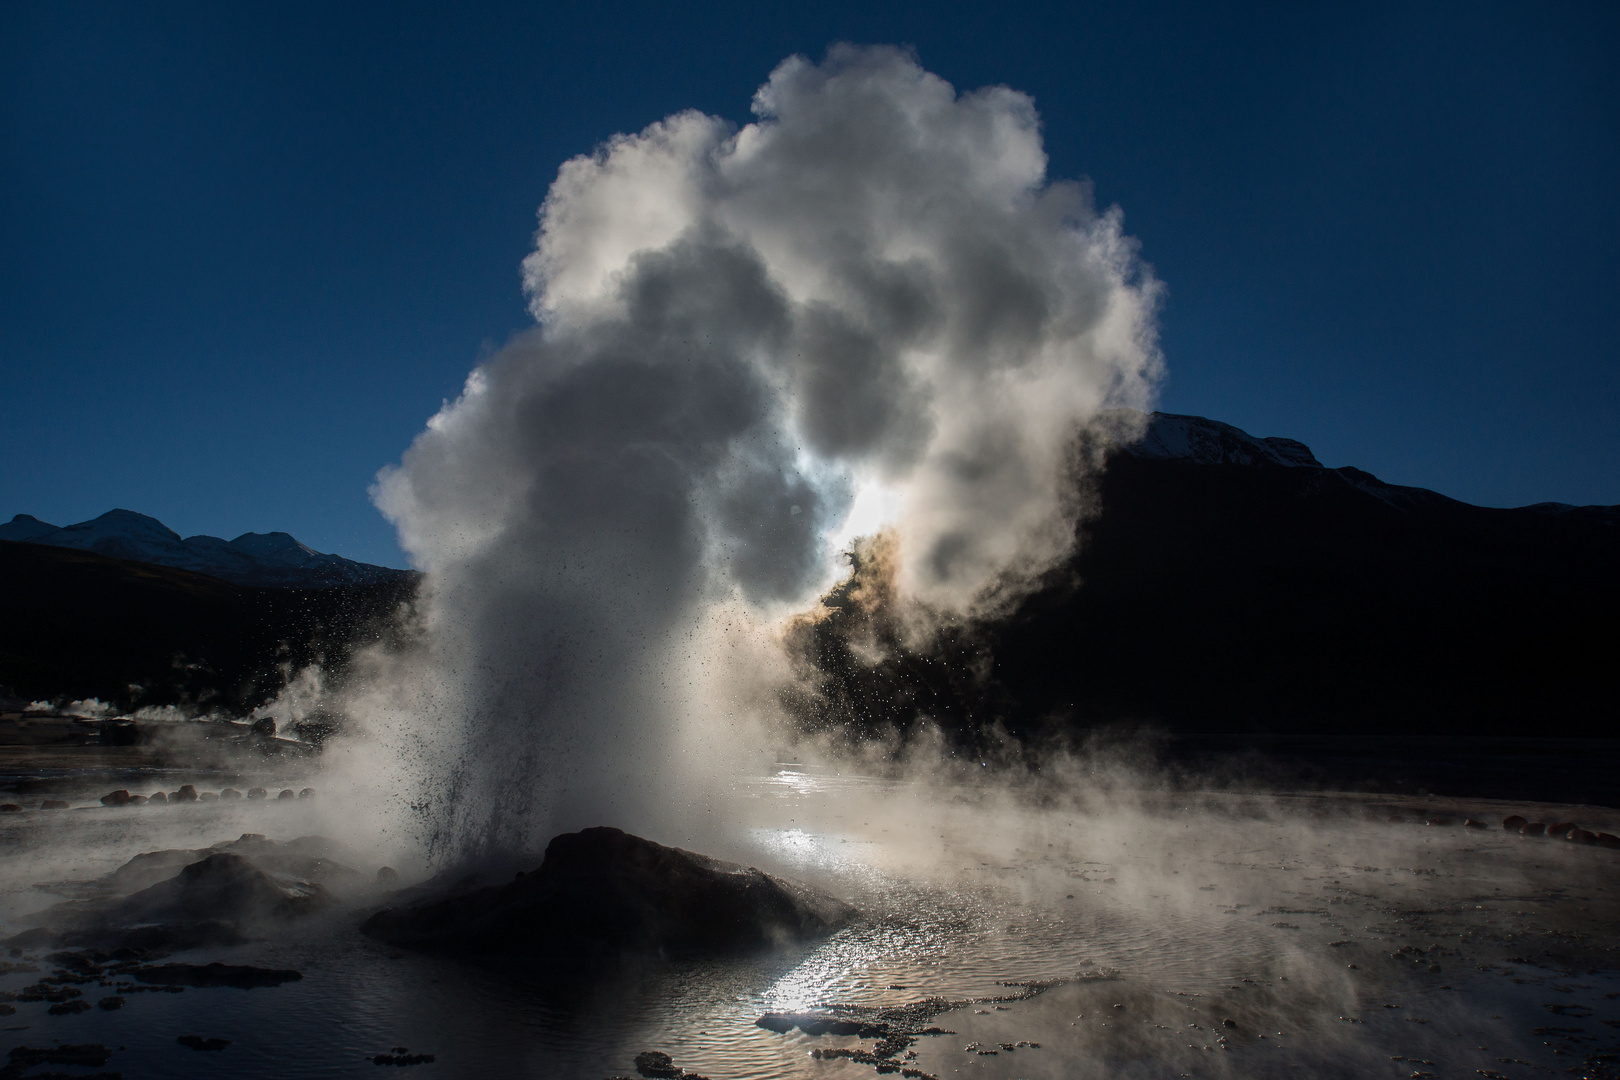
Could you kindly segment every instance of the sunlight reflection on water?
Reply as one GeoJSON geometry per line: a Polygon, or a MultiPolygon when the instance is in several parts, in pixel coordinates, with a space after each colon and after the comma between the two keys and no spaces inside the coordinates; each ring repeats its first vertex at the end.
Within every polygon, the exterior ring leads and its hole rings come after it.
{"type": "MultiPolygon", "coordinates": [[[[759,812],[727,853],[817,885],[856,904],[864,917],[822,942],[764,956],[649,967],[597,985],[522,964],[476,964],[398,952],[356,935],[352,913],[279,941],[177,957],[298,968],[306,979],[269,991],[204,990],[134,996],[120,1012],[48,1018],[43,1004],[19,1003],[12,1044],[58,1038],[127,1047],[108,1065],[132,1080],[178,1075],[256,1078],[373,1075],[369,1057],[399,1044],[438,1056],[438,1075],[624,1076],[640,1049],[664,1049],[684,1068],[715,1077],[841,1078],[874,1075],[869,1066],[809,1058],[810,1049],[858,1045],[856,1039],[773,1033],[753,1024],[763,1012],[802,1012],[835,1003],[890,1006],[934,996],[957,1000],[1006,994],[1004,983],[1118,968],[1122,981],[1057,991],[1016,1006],[967,1008],[940,1021],[953,1029],[1028,1038],[1052,1048],[1017,1058],[1018,1076],[1162,1075],[1161,1055],[1192,1045],[1164,1034],[1187,1025],[1154,1010],[1265,992],[1270,1029],[1313,1031],[1316,1075],[1357,1075],[1322,1062],[1336,1041],[1355,1036],[1361,1049],[1411,1044],[1418,1026],[1339,1023],[1383,994],[1426,1002],[1442,979],[1459,988],[1476,975],[1448,958],[1443,976],[1373,963],[1413,931],[1408,910],[1428,912],[1430,939],[1458,934],[1434,920],[1495,917],[1477,900],[1505,887],[1529,893],[1524,847],[1496,833],[1432,830],[1349,817],[1325,824],[1300,816],[1222,817],[1188,803],[1106,817],[1059,809],[1006,813],[974,800],[927,803],[916,786],[794,765],[743,782],[759,812]],[[1141,1030],[1161,1040],[1104,1053],[1093,1040],[1121,1028],[1110,1018],[1083,1039],[1076,1014],[1128,1002],[1141,1030]],[[232,1039],[230,1050],[211,1056],[175,1048],[181,1033],[232,1039]]],[[[119,817],[89,811],[35,826],[13,819],[0,826],[10,858],[0,873],[12,911],[25,900],[42,846],[69,849],[85,869],[113,865],[150,846],[138,822],[178,819],[119,817]]],[[[1007,1075],[1012,1061],[963,1054],[966,1035],[919,1044],[920,1062],[990,1080],[1007,1075]]],[[[242,817],[192,807],[188,838],[242,828],[242,817]]],[[[1494,1013],[1540,1009],[1511,997],[1531,991],[1500,980],[1490,985],[1494,1013]]],[[[1233,1046],[1247,1076],[1307,1060],[1259,1057],[1233,1046]]],[[[1442,1001],[1425,1005],[1461,1032],[1475,1013],[1442,1001]]],[[[1543,845],[1535,869],[1610,853],[1572,853],[1543,845]]],[[[1569,894],[1603,898],[1616,911],[1601,881],[1569,894]]],[[[0,978],[7,991],[38,975],[0,978]]]]}

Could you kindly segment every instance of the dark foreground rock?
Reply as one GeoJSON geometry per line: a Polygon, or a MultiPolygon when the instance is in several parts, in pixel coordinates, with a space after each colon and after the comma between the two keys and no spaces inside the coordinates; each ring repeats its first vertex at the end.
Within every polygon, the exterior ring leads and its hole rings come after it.
{"type": "Polygon", "coordinates": [[[250,924],[294,918],[326,907],[331,901],[326,889],[310,882],[281,882],[241,855],[231,852],[218,852],[182,868],[176,876],[114,902],[104,915],[126,924],[170,923],[204,919],[250,924]]]}
{"type": "Polygon", "coordinates": [[[235,852],[216,852],[181,868],[174,876],[126,896],[103,900],[73,901],[53,906],[34,916],[38,926],[7,941],[14,946],[34,947],[46,944],[124,946],[151,949],[168,949],[230,944],[260,936],[278,924],[322,911],[331,906],[332,896],[322,885],[272,876],[235,852]]]}
{"type": "Polygon", "coordinates": [[[138,854],[115,870],[95,879],[36,883],[35,889],[77,900],[97,900],[129,895],[173,878],[185,868],[219,853],[239,854],[260,869],[277,876],[320,885],[340,895],[367,887],[365,875],[337,860],[346,854],[337,842],[319,836],[306,836],[282,843],[257,834],[242,834],[238,839],[196,849],[168,849],[138,854]]]}
{"type": "Polygon", "coordinates": [[[434,1063],[436,1059],[433,1054],[411,1053],[404,1047],[396,1047],[389,1053],[375,1055],[370,1059],[374,1065],[400,1067],[434,1063]]]}
{"type": "Polygon", "coordinates": [[[634,1060],[635,1067],[640,1076],[653,1080],[708,1080],[708,1078],[685,1070],[675,1065],[670,1055],[660,1051],[644,1051],[637,1054],[634,1060]]]}
{"type": "Polygon", "coordinates": [[[398,946],[564,957],[627,955],[696,955],[740,952],[824,936],[855,918],[856,909],[822,892],[748,868],[642,839],[613,828],[594,828],[553,838],[540,868],[511,882],[375,914],[361,928],[369,936],[398,946]]]}
{"type": "MultiPolygon", "coordinates": [[[[0,1080],[10,1080],[14,1077],[21,1077],[29,1070],[42,1065],[63,1065],[96,1068],[106,1065],[112,1053],[106,1046],[98,1044],[65,1044],[46,1048],[20,1046],[9,1050],[7,1066],[0,1067],[0,1080]]],[[[94,1080],[105,1077],[118,1077],[117,1073],[98,1073],[94,1074],[73,1074],[83,1080],[94,1080]]]]}

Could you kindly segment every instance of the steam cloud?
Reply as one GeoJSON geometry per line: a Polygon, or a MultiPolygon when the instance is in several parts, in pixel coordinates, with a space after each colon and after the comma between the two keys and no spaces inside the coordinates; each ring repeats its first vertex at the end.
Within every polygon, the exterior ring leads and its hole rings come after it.
{"type": "Polygon", "coordinates": [[[737,688],[769,668],[770,626],[833,582],[839,545],[883,527],[893,537],[900,597],[928,611],[965,615],[994,609],[1071,551],[1077,512],[1074,483],[1076,433],[1105,409],[1147,406],[1160,368],[1151,321],[1158,289],[1113,212],[1096,215],[1081,184],[1047,182],[1037,115],[1029,97],[1000,86],[962,95],[896,49],[841,47],[819,65],[794,56],[754,96],[755,122],[738,130],[719,118],[684,111],[564,164],[543,205],[537,247],[523,267],[536,327],[481,365],[376,487],[376,500],[427,577],[421,650],[373,679],[365,705],[409,776],[438,850],[532,843],[562,828],[664,813],[693,756],[720,752],[748,707],[737,688]],[[707,725],[708,742],[682,741],[691,727],[707,725]]]}

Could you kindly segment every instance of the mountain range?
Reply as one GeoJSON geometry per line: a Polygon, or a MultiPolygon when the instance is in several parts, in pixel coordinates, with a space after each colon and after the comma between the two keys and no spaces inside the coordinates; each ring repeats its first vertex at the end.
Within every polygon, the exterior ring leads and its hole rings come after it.
{"type": "Polygon", "coordinates": [[[247,533],[229,541],[205,534],[184,538],[153,517],[116,508],[93,519],[64,527],[53,526],[24,513],[0,527],[0,539],[89,551],[115,558],[197,572],[243,586],[315,588],[396,582],[410,577],[411,572],[354,561],[315,551],[285,532],[247,533]]]}
{"type": "Polygon", "coordinates": [[[1228,424],[1200,417],[1153,413],[1142,440],[1110,452],[1077,537],[1077,552],[1010,614],[948,626],[920,645],[897,614],[869,601],[886,590],[864,587],[858,551],[856,578],[823,600],[831,615],[798,628],[795,643],[814,689],[787,701],[805,726],[858,738],[879,737],[928,719],[969,740],[990,725],[1036,742],[1115,724],[1145,724],[1179,732],[1611,736],[1620,691],[1620,506],[1535,505],[1508,509],[1473,506],[1425,489],[1388,484],[1361,469],[1325,467],[1297,440],[1255,437],[1228,424]]]}
{"type": "MultiPolygon", "coordinates": [[[[1112,451],[1088,490],[1075,553],[1010,613],[947,627],[927,644],[915,640],[898,614],[866,601],[884,590],[859,588],[874,570],[856,563],[856,579],[822,599],[831,614],[800,625],[793,638],[810,690],[786,693],[785,704],[803,726],[862,740],[932,721],[966,743],[990,727],[1036,743],[1120,724],[1153,726],[1192,738],[1220,733],[1294,737],[1354,733],[1374,740],[1402,736],[1612,736],[1620,687],[1620,507],[1543,504],[1507,509],[1473,506],[1424,489],[1388,484],[1356,467],[1327,468],[1297,440],[1254,437],[1231,425],[1200,417],[1152,414],[1141,441],[1112,451]]],[[[290,668],[319,659],[335,679],[355,644],[399,632],[393,614],[416,590],[417,575],[315,553],[285,534],[183,539],[149,517],[118,511],[64,530],[21,516],[0,531],[0,680],[32,698],[96,696],[128,705],[210,701],[244,711],[272,697],[290,668]]]]}

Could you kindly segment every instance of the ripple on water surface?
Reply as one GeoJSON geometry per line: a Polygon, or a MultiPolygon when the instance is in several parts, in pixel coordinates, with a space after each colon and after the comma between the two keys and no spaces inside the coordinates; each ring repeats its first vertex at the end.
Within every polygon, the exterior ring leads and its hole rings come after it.
{"type": "MultiPolygon", "coordinates": [[[[956,1034],[919,1038],[902,1064],[941,1077],[1234,1075],[1530,1074],[1531,1067],[1565,1069],[1611,1050],[1620,1016],[1614,977],[1616,853],[1490,833],[1389,822],[1385,807],[1347,798],[1274,804],[1139,802],[1102,811],[1022,810],[980,800],[934,803],[913,787],[864,778],[783,768],[743,789],[762,811],[724,854],[814,882],[858,904],[866,918],[819,944],[762,957],[650,967],[597,981],[511,964],[474,964],[393,950],[355,934],[352,913],[281,940],[175,958],[297,968],[305,979],[275,988],[131,994],[122,1010],[51,1017],[45,1003],[18,1003],[6,1023],[9,1046],[97,1042],[120,1048],[106,1067],[127,1077],[375,1075],[372,1058],[400,1047],[436,1058],[421,1075],[627,1076],[637,1051],[659,1048],[684,1068],[714,1077],[875,1076],[869,1064],[812,1058],[810,1051],[874,1046],[872,1040],[758,1028],[760,1015],[836,1006],[894,1006],[933,997],[968,1003],[934,1021],[956,1034]],[[1082,972],[1118,975],[1060,984],[1037,996],[1009,1002],[1007,983],[1068,979],[1082,972]],[[180,1035],[231,1040],[223,1051],[198,1051],[176,1043],[180,1035]]],[[[75,856],[95,873],[146,847],[126,827],[112,849],[75,856]]],[[[2,872],[11,912],[27,889],[21,859],[2,872]]],[[[106,845],[114,834],[85,814],[84,829],[106,845]]],[[[2,985],[13,992],[40,975],[11,972],[2,985]]],[[[54,823],[50,843],[73,843],[72,826],[54,823]]],[[[87,1001],[113,991],[85,985],[87,1001]]]]}

